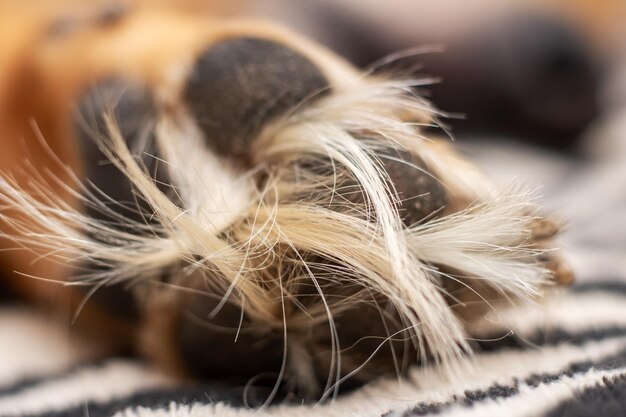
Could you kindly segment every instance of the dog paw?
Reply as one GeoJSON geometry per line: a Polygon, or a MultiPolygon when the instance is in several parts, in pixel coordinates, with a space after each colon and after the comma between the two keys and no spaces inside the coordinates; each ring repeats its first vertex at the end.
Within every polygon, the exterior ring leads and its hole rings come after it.
{"type": "MultiPolygon", "coordinates": [[[[436,124],[438,112],[414,92],[414,81],[398,80],[389,75],[360,73],[326,50],[288,32],[248,22],[204,27],[198,18],[186,17],[155,33],[151,19],[130,21],[102,35],[101,45],[118,44],[116,55],[125,59],[98,71],[77,90],[73,131],[80,162],[76,168],[78,209],[50,210],[45,201],[30,198],[24,213],[38,226],[23,241],[38,239],[76,265],[72,281],[93,286],[92,300],[115,314],[127,308],[135,313],[123,319],[134,322],[138,348],[165,366],[204,377],[237,378],[249,381],[261,376],[307,398],[326,398],[349,380],[365,381],[389,373],[403,373],[411,364],[445,363],[453,367],[471,350],[466,324],[511,301],[527,302],[539,297],[546,286],[571,282],[571,273],[552,251],[551,239],[559,229],[541,216],[530,192],[520,187],[500,191],[442,141],[429,138],[419,126],[436,124]]],[[[22,196],[16,189],[7,193],[8,203],[17,203],[22,196]]]]}

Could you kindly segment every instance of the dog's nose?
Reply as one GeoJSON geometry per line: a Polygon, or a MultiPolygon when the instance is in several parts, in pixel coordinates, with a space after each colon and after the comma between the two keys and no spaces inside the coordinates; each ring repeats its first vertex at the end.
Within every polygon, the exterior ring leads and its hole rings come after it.
{"type": "Polygon", "coordinates": [[[208,144],[215,152],[224,155],[241,155],[246,153],[250,142],[266,123],[286,113],[308,99],[316,97],[328,89],[328,81],[319,68],[303,55],[286,46],[272,41],[255,38],[239,38],[225,41],[212,46],[201,54],[195,63],[186,85],[183,97],[205,136],[208,144]]]}

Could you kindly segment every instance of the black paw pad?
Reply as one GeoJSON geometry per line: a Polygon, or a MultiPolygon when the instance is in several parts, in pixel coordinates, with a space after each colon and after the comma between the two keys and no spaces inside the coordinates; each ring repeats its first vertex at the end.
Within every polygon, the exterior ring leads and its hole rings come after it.
{"type": "Polygon", "coordinates": [[[444,208],[447,202],[446,194],[443,184],[429,172],[425,163],[418,157],[406,151],[396,150],[391,150],[380,156],[383,166],[395,190],[400,203],[398,209],[401,218],[406,227],[411,226],[437,214],[444,208]]]}
{"type": "Polygon", "coordinates": [[[245,383],[252,377],[268,373],[274,375],[280,372],[283,355],[282,332],[273,333],[256,325],[241,310],[241,306],[228,302],[223,305],[216,314],[212,315],[213,310],[220,304],[221,296],[210,290],[205,294],[192,294],[181,306],[181,316],[174,332],[175,342],[177,344],[181,359],[187,369],[196,376],[216,378],[227,378],[245,383]]]}
{"type": "Polygon", "coordinates": [[[275,42],[254,38],[240,38],[221,42],[207,50],[199,57],[188,80],[184,95],[191,111],[204,133],[209,145],[216,151],[224,155],[238,155],[245,154],[250,142],[267,122],[286,113],[307,99],[318,95],[328,87],[328,82],[322,73],[310,60],[291,49],[275,42]]]}
{"type": "MultiPolygon", "coordinates": [[[[425,163],[421,158],[405,150],[390,148],[375,152],[386,174],[388,182],[388,187],[393,193],[389,196],[398,202],[396,207],[404,226],[409,227],[436,216],[443,210],[447,203],[446,191],[441,181],[434,177],[425,163]]],[[[351,178],[339,186],[343,190],[338,193],[348,201],[359,206],[364,206],[368,204],[366,199],[361,189],[356,183],[354,179],[351,178]]],[[[333,171],[327,170],[325,175],[331,175],[333,171]]]]}
{"type": "MultiPolygon", "coordinates": [[[[158,152],[152,130],[157,114],[151,95],[144,88],[116,79],[107,79],[97,84],[84,93],[78,101],[74,114],[74,131],[82,165],[81,180],[89,196],[83,206],[83,212],[90,217],[115,229],[134,234],[148,234],[150,229],[130,226],[128,221],[146,225],[152,222],[152,210],[147,202],[136,195],[131,182],[107,157],[102,150],[102,139],[111,135],[107,126],[106,117],[111,116],[130,150],[146,168],[164,193],[173,193],[172,187],[165,185],[170,183],[164,164],[158,164],[158,152]]],[[[90,296],[90,300],[114,315],[127,319],[138,319],[137,304],[125,284],[108,284],[99,288],[90,296]]],[[[78,280],[96,276],[111,275],[107,266],[91,260],[76,266],[74,278],[78,280]]],[[[85,291],[91,291],[91,287],[85,287],[85,291]]]]}
{"type": "Polygon", "coordinates": [[[100,205],[86,204],[85,213],[97,220],[108,222],[132,233],[137,233],[137,230],[126,230],[120,218],[142,223],[148,222],[152,211],[148,204],[135,193],[131,181],[103,154],[101,139],[111,135],[105,119],[110,116],[123,137],[130,151],[147,170],[161,190],[167,194],[172,192],[165,164],[160,163],[159,151],[153,135],[153,129],[157,116],[156,106],[149,92],[139,86],[115,79],[108,79],[96,85],[87,91],[79,101],[74,120],[75,132],[82,163],[84,184],[109,210],[103,211],[100,205]]]}

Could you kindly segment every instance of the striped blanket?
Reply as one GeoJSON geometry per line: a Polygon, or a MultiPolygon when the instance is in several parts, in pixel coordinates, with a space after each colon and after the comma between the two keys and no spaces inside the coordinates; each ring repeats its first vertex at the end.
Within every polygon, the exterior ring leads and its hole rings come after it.
{"type": "Polygon", "coordinates": [[[218,383],[191,385],[179,383],[136,361],[129,359],[113,359],[98,362],[80,361],[80,347],[68,340],[67,329],[50,323],[48,319],[24,308],[5,308],[0,311],[0,416],[88,417],[245,416],[267,415],[286,416],[456,416],[586,416],[610,417],[626,415],[626,281],[599,280],[580,284],[532,311],[518,311],[511,317],[514,330],[503,337],[486,338],[478,342],[484,350],[476,356],[473,367],[451,381],[437,368],[414,369],[406,381],[386,380],[378,381],[327,404],[299,406],[281,405],[255,411],[244,400],[254,403],[263,393],[247,392],[241,387],[228,387],[218,383]]]}
{"type": "Polygon", "coordinates": [[[126,358],[92,361],[90,354],[94,347],[70,337],[68,327],[25,307],[6,305],[0,308],[0,416],[77,417],[119,417],[300,416],[370,416],[374,417],[451,416],[586,416],[609,417],[626,416],[626,118],[614,117],[605,124],[610,127],[594,137],[593,148],[585,164],[520,148],[512,152],[510,146],[497,147],[492,143],[475,154],[491,175],[515,175],[524,181],[545,183],[546,204],[570,219],[570,226],[562,241],[578,274],[578,284],[552,296],[539,304],[511,309],[485,325],[476,341],[479,351],[470,366],[450,379],[436,366],[415,368],[405,380],[387,379],[379,380],[330,402],[314,405],[281,404],[262,409],[254,408],[267,393],[216,382],[192,384],[175,380],[134,359],[126,358]]]}

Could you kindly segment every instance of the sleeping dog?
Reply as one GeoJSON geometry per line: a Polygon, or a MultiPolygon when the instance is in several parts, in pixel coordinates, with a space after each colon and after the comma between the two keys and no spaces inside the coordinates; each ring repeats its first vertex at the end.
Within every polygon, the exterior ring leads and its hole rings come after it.
{"type": "Polygon", "coordinates": [[[101,341],[110,354],[131,350],[180,375],[251,382],[263,380],[304,398],[326,399],[349,381],[364,382],[389,373],[402,374],[411,364],[440,363],[454,372],[472,350],[471,325],[506,304],[536,300],[551,285],[571,282],[571,273],[550,245],[559,225],[542,216],[530,191],[517,185],[499,191],[470,164],[455,154],[447,140],[427,135],[443,115],[414,92],[422,81],[360,71],[322,47],[284,29],[259,21],[216,19],[165,9],[99,9],[74,16],[24,8],[1,14],[0,26],[5,44],[0,57],[0,174],[0,254],[4,284],[33,303],[75,311],[77,329],[101,341]]]}

